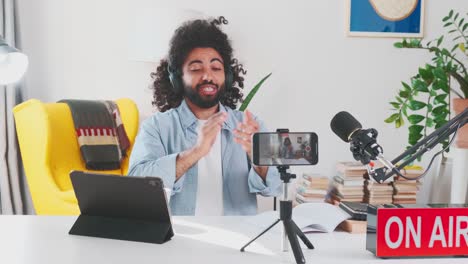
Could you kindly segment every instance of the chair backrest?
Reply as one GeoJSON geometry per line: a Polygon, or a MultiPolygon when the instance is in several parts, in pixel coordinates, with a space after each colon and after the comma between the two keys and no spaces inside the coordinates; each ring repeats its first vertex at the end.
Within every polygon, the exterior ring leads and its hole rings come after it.
{"type": "MultiPolygon", "coordinates": [[[[53,181],[61,191],[68,191],[72,189],[69,173],[73,170],[79,170],[88,171],[81,156],[70,110],[68,106],[64,103],[43,103],[37,99],[32,99],[16,106],[13,110],[15,118],[17,134],[26,175],[34,202],[34,194],[39,195],[40,191],[33,191],[37,186],[41,186],[40,181],[44,181],[46,176],[53,181]]],[[[126,156],[122,162],[121,169],[109,171],[99,171],[105,173],[125,175],[128,169],[129,158],[137,132],[139,123],[139,117],[138,110],[134,102],[129,99],[120,99],[115,101],[119,108],[124,126],[130,141],[131,146],[126,156]]]]}

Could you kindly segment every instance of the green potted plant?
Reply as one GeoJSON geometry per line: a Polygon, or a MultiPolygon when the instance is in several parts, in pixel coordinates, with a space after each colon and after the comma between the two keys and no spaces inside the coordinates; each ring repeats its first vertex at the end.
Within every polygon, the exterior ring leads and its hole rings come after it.
{"type": "MultiPolygon", "coordinates": [[[[397,129],[407,122],[409,133],[408,139],[409,147],[415,144],[434,129],[439,128],[451,118],[451,111],[452,103],[456,115],[468,106],[468,74],[466,65],[468,61],[468,18],[460,15],[452,10],[442,20],[448,33],[434,40],[424,43],[419,39],[405,39],[393,45],[397,48],[426,50],[433,55],[432,61],[419,68],[417,74],[412,77],[410,83],[402,82],[402,87],[399,91],[394,101],[390,102],[393,112],[384,122],[389,123],[394,123],[397,129]],[[448,38],[452,38],[453,46],[449,48],[444,47],[444,41],[448,38]]],[[[458,131],[457,138],[457,146],[461,148],[468,148],[468,127],[466,126],[458,131]]],[[[448,143],[448,139],[441,143],[445,147],[448,143]]]]}
{"type": "Polygon", "coordinates": [[[243,101],[241,107],[240,105],[239,111],[245,111],[253,98],[260,88],[265,81],[270,77],[272,73],[269,73],[269,74],[262,78],[252,89],[243,101]]]}

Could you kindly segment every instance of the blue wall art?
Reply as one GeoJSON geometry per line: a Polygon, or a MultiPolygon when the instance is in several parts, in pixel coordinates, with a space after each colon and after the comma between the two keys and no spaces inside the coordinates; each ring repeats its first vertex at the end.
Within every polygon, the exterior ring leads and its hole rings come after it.
{"type": "Polygon", "coordinates": [[[348,18],[349,24],[348,31],[348,35],[353,36],[389,37],[423,37],[424,7],[424,0],[349,0],[348,11],[348,18]]]}

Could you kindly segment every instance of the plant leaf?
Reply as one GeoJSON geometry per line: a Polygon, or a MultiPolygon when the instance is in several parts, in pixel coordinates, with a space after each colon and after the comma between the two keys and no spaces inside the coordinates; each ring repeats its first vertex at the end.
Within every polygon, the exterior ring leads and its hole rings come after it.
{"type": "Polygon", "coordinates": [[[401,104],[396,102],[390,102],[390,103],[395,109],[399,109],[401,104]]]}
{"type": "Polygon", "coordinates": [[[412,124],[414,125],[419,123],[420,122],[425,119],[425,117],[421,115],[418,115],[414,114],[409,116],[408,117],[408,121],[412,124]]]}
{"type": "Polygon", "coordinates": [[[410,92],[402,90],[399,92],[399,96],[402,98],[406,98],[405,99],[409,97],[410,93],[410,92]]]}
{"type": "Polygon", "coordinates": [[[414,79],[413,82],[413,86],[416,91],[423,92],[429,92],[428,88],[426,84],[426,83],[418,79],[414,79]]]}
{"type": "Polygon", "coordinates": [[[403,48],[403,43],[399,42],[397,42],[393,44],[395,48],[403,48]]]}
{"type": "Polygon", "coordinates": [[[404,126],[404,121],[402,117],[401,116],[395,120],[396,129],[397,128],[398,128],[402,126],[403,124],[404,126]]]}
{"type": "Polygon", "coordinates": [[[448,112],[448,106],[446,105],[441,105],[437,107],[432,110],[432,113],[434,116],[442,114],[448,112]]]}
{"type": "Polygon", "coordinates": [[[426,105],[428,113],[429,112],[431,112],[433,108],[432,103],[431,105],[430,103],[426,105]]]}
{"type": "Polygon", "coordinates": [[[425,81],[429,81],[429,80],[433,79],[433,75],[431,70],[429,69],[419,68],[419,70],[418,71],[421,76],[425,81]]]}
{"type": "Polygon", "coordinates": [[[383,121],[386,123],[392,123],[398,118],[399,118],[400,115],[397,113],[393,114],[392,115],[383,121]]]}
{"type": "Polygon", "coordinates": [[[447,104],[446,99],[448,95],[449,94],[441,94],[436,96],[435,95],[434,101],[435,103],[442,104],[447,104]]]}
{"type": "Polygon", "coordinates": [[[434,122],[438,123],[447,122],[447,119],[448,113],[444,113],[436,116],[434,116],[434,122]]]}
{"type": "Polygon", "coordinates": [[[424,126],[418,125],[411,125],[413,126],[409,126],[409,129],[408,127],[410,134],[420,134],[424,128],[424,126]]]}
{"type": "Polygon", "coordinates": [[[444,36],[441,36],[437,41],[437,46],[440,46],[443,40],[444,36]]]}
{"type": "MultiPolygon", "coordinates": [[[[466,51],[464,43],[461,43],[458,45],[460,50],[463,52],[465,52],[466,51]]],[[[468,25],[467,23],[466,25],[468,25]]]]}
{"type": "Polygon", "coordinates": [[[408,105],[409,108],[414,111],[419,110],[425,107],[426,105],[426,103],[415,100],[411,100],[408,105]]]}
{"type": "Polygon", "coordinates": [[[242,112],[246,109],[253,98],[260,88],[263,83],[273,74],[271,73],[267,74],[262,80],[259,81],[249,93],[239,109],[239,111],[243,111],[242,112]]]}
{"type": "Polygon", "coordinates": [[[449,22],[443,25],[445,26],[442,27],[447,27],[453,24],[452,22],[449,22]]]}
{"type": "Polygon", "coordinates": [[[445,71],[440,67],[438,67],[433,70],[434,77],[435,76],[439,79],[445,82],[447,81],[447,75],[445,71]]]}
{"type": "Polygon", "coordinates": [[[433,127],[434,125],[433,119],[428,117],[427,119],[426,117],[426,127],[433,127]]]}
{"type": "Polygon", "coordinates": [[[409,135],[409,139],[408,143],[412,145],[414,145],[424,136],[421,134],[411,134],[409,135]]]}
{"type": "Polygon", "coordinates": [[[407,83],[403,82],[402,83],[402,84],[405,90],[409,92],[411,92],[412,89],[411,88],[407,83]]]}

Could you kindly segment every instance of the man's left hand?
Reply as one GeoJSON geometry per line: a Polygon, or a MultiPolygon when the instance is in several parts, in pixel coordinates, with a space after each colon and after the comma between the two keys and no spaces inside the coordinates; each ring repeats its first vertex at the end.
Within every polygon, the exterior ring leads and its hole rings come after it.
{"type": "Polygon", "coordinates": [[[252,135],[257,132],[259,131],[259,125],[257,121],[255,121],[251,113],[247,110],[245,112],[245,118],[243,122],[239,123],[238,123],[237,127],[234,131],[235,138],[234,139],[235,142],[241,145],[244,150],[248,154],[251,161],[252,161],[252,155],[251,151],[252,145],[252,135]]]}
{"type": "MultiPolygon", "coordinates": [[[[242,146],[242,147],[247,154],[250,160],[253,161],[252,156],[252,135],[257,132],[259,132],[260,127],[257,121],[256,122],[251,113],[247,109],[245,112],[245,118],[242,123],[238,123],[237,127],[234,131],[235,136],[234,141],[242,146]]],[[[268,167],[253,166],[254,170],[265,180],[268,169],[268,167]]]]}

